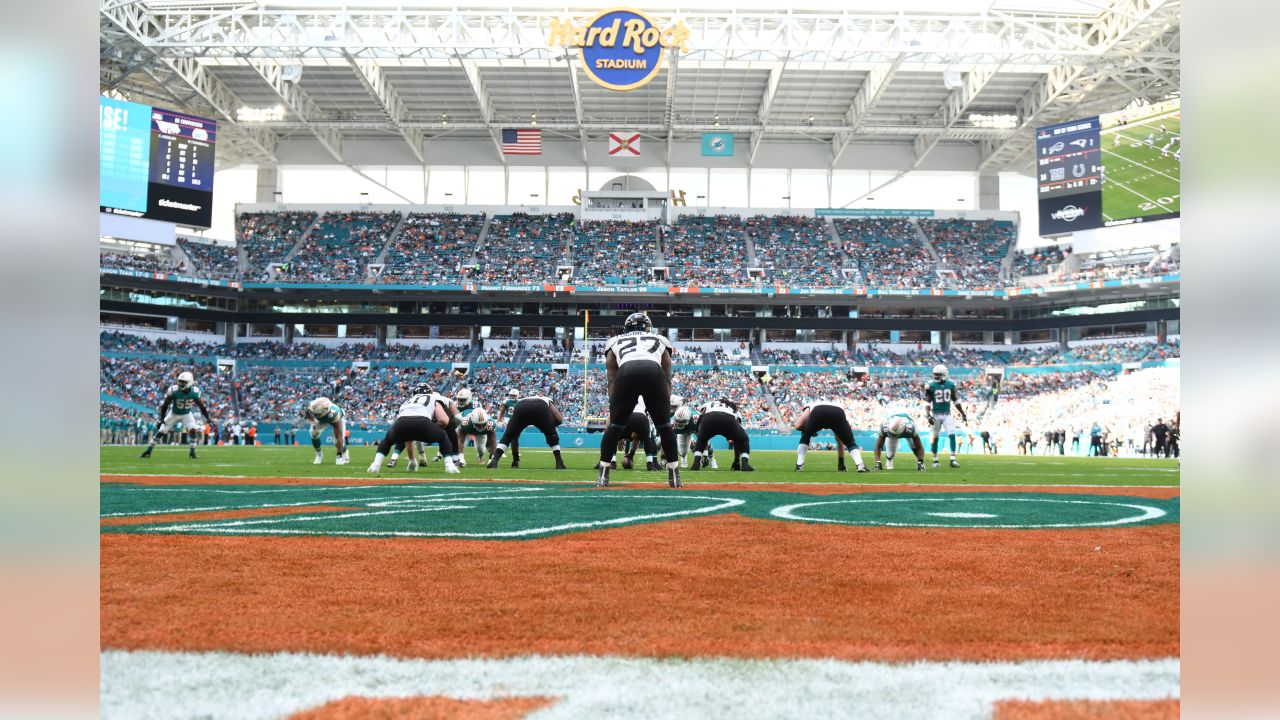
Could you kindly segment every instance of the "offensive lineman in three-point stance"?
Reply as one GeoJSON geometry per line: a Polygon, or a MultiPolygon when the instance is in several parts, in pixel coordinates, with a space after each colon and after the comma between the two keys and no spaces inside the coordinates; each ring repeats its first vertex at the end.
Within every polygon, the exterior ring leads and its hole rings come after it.
{"type": "Polygon", "coordinates": [[[643,398],[645,407],[657,430],[668,473],[669,487],[682,487],[676,437],[671,425],[670,415],[672,346],[666,338],[652,332],[652,321],[644,312],[637,312],[628,316],[624,322],[624,332],[608,341],[605,350],[608,394],[610,403],[609,424],[602,437],[597,486],[609,485],[609,472],[621,438],[639,398],[643,398]]]}

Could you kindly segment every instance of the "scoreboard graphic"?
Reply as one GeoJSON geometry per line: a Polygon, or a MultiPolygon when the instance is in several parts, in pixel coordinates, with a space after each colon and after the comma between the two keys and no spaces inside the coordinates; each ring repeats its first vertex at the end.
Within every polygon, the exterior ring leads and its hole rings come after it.
{"type": "Polygon", "coordinates": [[[1036,138],[1036,168],[1039,196],[1040,232],[1043,236],[1080,230],[1102,226],[1102,168],[1099,119],[1095,116],[1055,125],[1038,128],[1036,138]]]}
{"type": "Polygon", "coordinates": [[[211,224],[216,128],[215,121],[146,105],[100,97],[100,212],[159,220],[199,228],[207,228],[211,224]]]}

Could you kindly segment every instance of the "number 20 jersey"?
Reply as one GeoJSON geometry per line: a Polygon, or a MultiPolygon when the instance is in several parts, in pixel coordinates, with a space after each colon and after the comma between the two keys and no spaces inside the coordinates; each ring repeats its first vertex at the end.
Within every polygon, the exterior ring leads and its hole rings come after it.
{"type": "Polygon", "coordinates": [[[645,360],[660,364],[664,354],[672,351],[671,343],[664,337],[651,332],[635,331],[616,336],[607,343],[605,353],[613,352],[617,360],[619,367],[634,361],[645,360]]]}

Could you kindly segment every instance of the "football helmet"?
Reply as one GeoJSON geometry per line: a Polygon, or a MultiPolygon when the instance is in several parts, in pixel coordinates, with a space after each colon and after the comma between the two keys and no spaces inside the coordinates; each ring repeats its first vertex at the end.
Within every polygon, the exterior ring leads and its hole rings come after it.
{"type": "Polygon", "coordinates": [[[677,409],[684,405],[683,398],[682,396],[673,394],[670,398],[670,407],[677,409]]]}
{"type": "Polygon", "coordinates": [[[623,327],[625,332],[650,332],[653,326],[651,320],[645,312],[636,312],[629,315],[624,322],[623,327]]]}
{"type": "Polygon", "coordinates": [[[329,398],[321,396],[311,401],[308,407],[312,415],[318,417],[322,417],[329,413],[332,404],[329,398]]]}
{"type": "Polygon", "coordinates": [[[191,387],[194,383],[194,377],[192,373],[188,371],[184,371],[179,374],[177,380],[178,389],[185,390],[191,387]]]}
{"type": "Polygon", "coordinates": [[[900,436],[904,434],[908,425],[908,420],[904,417],[895,415],[889,419],[886,425],[889,434],[896,436],[900,436]]]}
{"type": "Polygon", "coordinates": [[[674,415],[673,422],[674,426],[678,429],[682,429],[688,426],[692,418],[691,410],[686,406],[680,406],[676,411],[674,415]]]}
{"type": "Polygon", "coordinates": [[[514,388],[510,389],[508,394],[509,398],[514,399],[519,399],[519,391],[514,388]]]}
{"type": "Polygon", "coordinates": [[[470,403],[472,396],[472,391],[468,388],[465,387],[458,390],[455,394],[455,401],[459,404],[465,404],[470,403]]]}
{"type": "Polygon", "coordinates": [[[432,394],[432,389],[430,385],[426,383],[419,383],[412,389],[412,395],[428,395],[432,394]]]}
{"type": "Polygon", "coordinates": [[[478,430],[488,430],[489,419],[487,414],[483,408],[477,408],[471,412],[470,417],[471,424],[478,430]]]}
{"type": "Polygon", "coordinates": [[[934,379],[938,381],[943,381],[947,379],[948,373],[946,366],[939,364],[934,366],[932,371],[934,379]]]}

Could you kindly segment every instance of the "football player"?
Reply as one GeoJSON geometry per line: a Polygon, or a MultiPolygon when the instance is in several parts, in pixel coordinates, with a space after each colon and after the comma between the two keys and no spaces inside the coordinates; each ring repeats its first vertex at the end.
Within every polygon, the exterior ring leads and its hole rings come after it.
{"type": "Polygon", "coordinates": [[[211,416],[201,398],[200,390],[194,382],[194,375],[188,371],[182,371],[178,376],[176,383],[169,387],[158,413],[160,420],[150,437],[146,448],[140,457],[149,458],[161,432],[168,434],[179,428],[187,434],[189,443],[189,458],[196,458],[196,447],[200,433],[196,431],[199,427],[192,412],[193,408],[199,409],[206,422],[211,422],[211,416]]]}
{"type": "Polygon", "coordinates": [[[917,459],[917,471],[925,471],[923,445],[913,421],[906,413],[899,413],[889,417],[881,426],[874,449],[875,465],[876,470],[893,470],[893,459],[896,453],[900,439],[907,438],[917,459]],[[882,447],[885,451],[885,461],[882,465],[881,456],[882,447]]]}
{"type": "Polygon", "coordinates": [[[554,456],[556,463],[556,469],[567,469],[563,462],[557,427],[564,422],[563,416],[550,397],[542,396],[531,396],[522,398],[518,398],[508,418],[507,424],[501,439],[496,445],[486,466],[489,469],[496,469],[500,459],[508,447],[512,448],[512,468],[519,468],[519,450],[517,442],[522,431],[530,426],[534,426],[542,432],[554,456]]]}
{"type": "Polygon", "coordinates": [[[933,468],[939,467],[938,454],[939,434],[944,432],[949,436],[950,448],[950,467],[956,468],[960,467],[956,458],[956,425],[951,413],[953,404],[962,422],[967,422],[967,417],[959,402],[956,384],[948,378],[948,369],[940,364],[933,367],[933,379],[926,387],[925,393],[926,407],[926,416],[932,430],[932,442],[933,468]]]}
{"type": "Polygon", "coordinates": [[[810,402],[804,406],[796,420],[795,428],[801,432],[801,438],[797,448],[797,457],[796,472],[802,471],[811,438],[824,430],[832,430],[837,440],[838,471],[847,471],[845,460],[846,447],[852,456],[859,473],[870,472],[863,462],[860,449],[858,448],[844,408],[836,403],[827,401],[810,402]]]}
{"type": "Polygon", "coordinates": [[[609,472],[627,423],[636,407],[638,399],[643,398],[646,409],[656,428],[667,468],[669,487],[682,487],[675,435],[670,422],[671,377],[673,348],[667,338],[653,332],[652,322],[645,312],[635,312],[624,320],[623,333],[609,340],[605,348],[607,382],[609,402],[609,423],[602,437],[597,486],[609,485],[609,472]]]}
{"type": "Polygon", "coordinates": [[[344,465],[348,463],[349,458],[345,440],[346,436],[345,418],[342,409],[327,397],[322,396],[313,399],[303,411],[302,416],[309,423],[311,442],[315,451],[314,464],[323,464],[323,453],[321,447],[321,437],[325,426],[329,426],[332,430],[336,452],[335,465],[344,465]]]}
{"type": "MultiPolygon", "coordinates": [[[[678,447],[682,467],[688,467],[688,456],[691,446],[695,443],[699,416],[697,410],[684,404],[682,396],[672,395],[672,402],[673,407],[671,419],[672,426],[677,438],[678,447]]],[[[707,447],[707,460],[711,469],[716,469],[718,466],[714,456],[713,448],[707,447]]]]}
{"type": "Polygon", "coordinates": [[[623,436],[626,445],[622,462],[623,469],[629,470],[633,468],[633,460],[636,450],[643,444],[646,457],[646,471],[652,471],[658,469],[657,462],[657,444],[655,440],[655,430],[649,417],[644,410],[642,397],[624,427],[623,436]]]}
{"type": "Polygon", "coordinates": [[[519,390],[512,387],[509,391],[507,400],[500,406],[497,421],[498,425],[502,423],[504,419],[509,418],[520,398],[520,394],[519,390]]]}
{"type": "Polygon", "coordinates": [[[732,445],[735,457],[731,468],[735,471],[755,471],[749,462],[749,439],[742,425],[737,404],[724,397],[703,404],[699,409],[700,418],[698,425],[693,464],[689,470],[696,471],[708,465],[708,453],[710,440],[717,436],[724,436],[732,445]]]}
{"type": "Polygon", "coordinates": [[[400,444],[406,448],[410,459],[406,467],[409,472],[417,470],[419,466],[415,451],[415,443],[438,444],[444,457],[445,473],[456,474],[461,471],[454,462],[455,449],[445,429],[451,419],[447,409],[438,402],[437,397],[424,386],[419,386],[413,395],[401,405],[390,429],[378,445],[375,457],[368,469],[370,473],[380,472],[385,458],[393,444],[400,444]]]}
{"type": "MultiPolygon", "coordinates": [[[[483,407],[473,406],[461,411],[463,423],[458,430],[458,434],[464,445],[468,437],[474,437],[478,462],[484,462],[487,454],[494,454],[496,447],[496,427],[483,407]],[[481,440],[483,436],[485,443],[482,447],[481,440]]],[[[461,447],[458,454],[462,454],[461,447]]]]}

